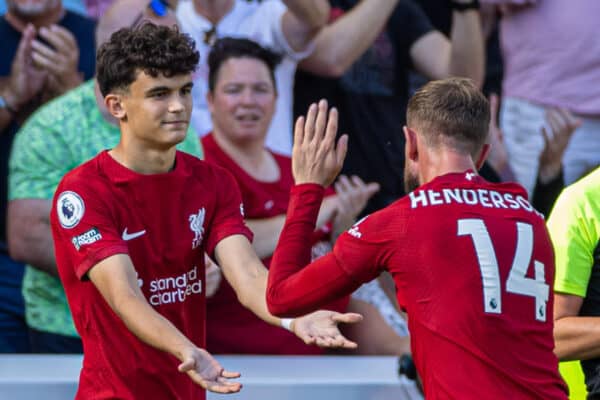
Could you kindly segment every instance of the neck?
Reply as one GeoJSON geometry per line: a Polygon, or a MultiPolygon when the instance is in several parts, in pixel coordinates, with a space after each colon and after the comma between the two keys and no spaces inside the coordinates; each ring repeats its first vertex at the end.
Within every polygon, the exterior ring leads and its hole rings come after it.
{"type": "Polygon", "coordinates": [[[214,25],[218,24],[222,18],[230,12],[234,5],[234,1],[240,1],[238,0],[194,0],[194,8],[196,12],[206,18],[210,22],[214,25]]]}
{"type": "Polygon", "coordinates": [[[64,15],[65,11],[62,6],[62,2],[57,2],[56,6],[38,16],[29,16],[20,14],[14,10],[9,10],[5,13],[5,17],[8,23],[15,29],[20,32],[22,32],[28,24],[33,24],[36,29],[54,24],[60,21],[64,15]]]}
{"type": "Polygon", "coordinates": [[[452,149],[445,149],[440,151],[438,149],[426,153],[425,159],[423,161],[420,177],[420,182],[427,183],[439,176],[445,175],[451,173],[460,173],[470,169],[477,173],[477,170],[471,155],[458,152],[452,149]]]}
{"type": "Polygon", "coordinates": [[[125,135],[122,134],[121,140],[117,146],[108,153],[118,162],[127,168],[140,174],[146,175],[166,173],[170,171],[174,168],[175,162],[176,148],[174,146],[166,150],[154,149],[142,146],[138,142],[128,141],[125,135]]]}
{"type": "Polygon", "coordinates": [[[266,182],[270,182],[279,179],[279,168],[271,153],[265,149],[263,140],[243,143],[234,142],[229,140],[214,127],[213,136],[219,147],[230,157],[245,171],[256,180],[266,182]]]}

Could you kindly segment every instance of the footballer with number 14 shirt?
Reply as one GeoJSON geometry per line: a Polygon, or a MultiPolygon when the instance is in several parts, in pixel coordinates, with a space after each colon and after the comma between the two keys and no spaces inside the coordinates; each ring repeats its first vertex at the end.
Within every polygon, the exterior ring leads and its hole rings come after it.
{"type": "MultiPolygon", "coordinates": [[[[345,137],[337,146],[337,157],[330,156],[319,165],[319,154],[334,150],[320,149],[314,143],[318,136],[335,138],[337,115],[333,109],[327,118],[327,103],[312,106],[305,120],[296,123],[292,170],[297,184],[292,190],[286,223],[270,267],[267,303],[273,315],[286,316],[308,312],[376,277],[384,270],[388,270],[396,283],[398,303],[407,311],[413,357],[427,400],[466,399],[567,399],[567,389],[558,372],[558,361],[553,352],[553,301],[550,289],[554,278],[553,252],[543,218],[528,202],[525,190],[515,183],[490,184],[475,173],[484,159],[490,114],[488,101],[468,79],[451,78],[426,84],[409,101],[405,134],[405,180],[409,194],[387,207],[364,218],[339,237],[332,252],[309,264],[310,249],[305,238],[312,232],[324,189],[340,170],[345,137]]],[[[334,138],[322,142],[334,149],[334,138]]]]}

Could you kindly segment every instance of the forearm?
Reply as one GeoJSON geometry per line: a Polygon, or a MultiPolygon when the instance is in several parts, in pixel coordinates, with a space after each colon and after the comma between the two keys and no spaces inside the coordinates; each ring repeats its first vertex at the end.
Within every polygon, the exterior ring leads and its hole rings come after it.
{"type": "Polygon", "coordinates": [[[477,10],[471,10],[463,12],[454,11],[453,15],[451,37],[451,50],[449,64],[449,74],[452,76],[460,76],[470,78],[479,86],[483,85],[485,56],[483,36],[479,14],[477,10]]]}
{"type": "Polygon", "coordinates": [[[575,360],[583,360],[600,357],[600,317],[565,317],[554,321],[554,331],[555,347],[554,351],[560,361],[575,360]]]}
{"type": "Polygon", "coordinates": [[[309,58],[300,63],[301,68],[319,75],[332,76],[341,76],[371,45],[384,28],[399,0],[384,1],[378,0],[363,0],[345,14],[322,29],[316,39],[316,48],[309,58]],[[340,40],[341,36],[345,40],[340,40]]]}
{"type": "Polygon", "coordinates": [[[265,295],[267,287],[267,271],[263,267],[263,271],[250,282],[246,288],[250,288],[254,292],[245,296],[237,296],[241,303],[243,305],[264,321],[272,325],[281,326],[281,319],[270,313],[268,309],[265,295]]]}
{"type": "Polygon", "coordinates": [[[280,215],[275,217],[260,219],[252,219],[246,220],[246,224],[254,234],[252,245],[257,255],[261,259],[263,259],[271,256],[274,251],[285,221],[285,215],[280,215]]]}
{"type": "Polygon", "coordinates": [[[183,335],[172,323],[157,312],[148,304],[142,294],[132,292],[124,294],[115,299],[112,305],[113,309],[125,324],[130,331],[143,342],[155,348],[173,355],[180,360],[183,360],[182,353],[184,349],[195,346],[192,342],[183,335]]]}
{"type": "Polygon", "coordinates": [[[90,280],[98,290],[106,302],[135,336],[145,343],[160,350],[167,352],[182,360],[182,353],[194,345],[168,320],[149,305],[138,285],[137,274],[129,256],[125,254],[116,254],[101,261],[89,270],[87,274],[90,280]]]}
{"type": "MultiPolygon", "coordinates": [[[[272,256],[278,241],[286,219],[286,215],[282,214],[274,217],[259,219],[249,219],[245,221],[247,225],[254,234],[252,245],[259,258],[262,259],[272,256]]],[[[320,228],[333,219],[336,212],[337,202],[336,196],[328,196],[322,203],[317,220],[316,228],[320,228]]]]}
{"type": "Polygon", "coordinates": [[[267,294],[267,302],[271,313],[282,316],[299,315],[313,311],[323,305],[355,289],[360,285],[356,283],[339,267],[332,253],[318,259],[314,263],[307,265],[310,261],[310,244],[306,239],[314,229],[314,225],[319,210],[319,206],[323,195],[323,189],[315,185],[307,186],[302,185],[292,188],[288,217],[272,260],[269,275],[267,294]]]}
{"type": "Polygon", "coordinates": [[[283,0],[283,2],[294,16],[304,23],[312,30],[318,30],[326,24],[330,11],[330,6],[328,0],[283,0]]]}
{"type": "Polygon", "coordinates": [[[215,248],[215,254],[216,260],[225,278],[234,290],[239,302],[263,320],[273,325],[280,325],[282,321],[269,313],[266,303],[265,295],[267,280],[267,270],[254,252],[246,237],[241,235],[232,235],[221,240],[215,248]]]}
{"type": "Polygon", "coordinates": [[[34,267],[57,277],[58,275],[54,253],[54,249],[49,218],[50,209],[50,202],[45,200],[28,200],[15,200],[10,202],[8,208],[7,218],[8,246],[11,257],[17,261],[29,264],[34,267]]]}

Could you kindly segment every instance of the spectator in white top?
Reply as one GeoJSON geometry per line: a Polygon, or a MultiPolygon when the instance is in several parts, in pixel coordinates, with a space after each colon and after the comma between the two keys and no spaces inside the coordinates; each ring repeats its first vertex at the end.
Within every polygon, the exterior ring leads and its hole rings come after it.
{"type": "Polygon", "coordinates": [[[183,31],[191,35],[200,54],[200,62],[194,77],[192,125],[201,137],[212,130],[212,123],[206,100],[208,71],[207,60],[212,45],[216,39],[227,36],[248,38],[283,56],[282,61],[275,71],[278,93],[275,113],[266,140],[267,147],[276,152],[290,155],[292,144],[292,97],[294,76],[297,64],[302,59],[309,55],[312,49],[311,41],[327,21],[330,8],[327,0],[267,0],[260,2],[253,2],[230,0],[192,0],[180,2],[177,9],[177,16],[183,31]]]}

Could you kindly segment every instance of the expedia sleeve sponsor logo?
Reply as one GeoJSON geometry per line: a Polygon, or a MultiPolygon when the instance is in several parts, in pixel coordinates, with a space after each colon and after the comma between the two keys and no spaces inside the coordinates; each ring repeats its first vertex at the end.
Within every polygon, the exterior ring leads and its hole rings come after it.
{"type": "Polygon", "coordinates": [[[93,228],[78,236],[72,237],[72,242],[78,252],[82,246],[92,244],[103,238],[101,234],[96,228],[93,228]]]}

